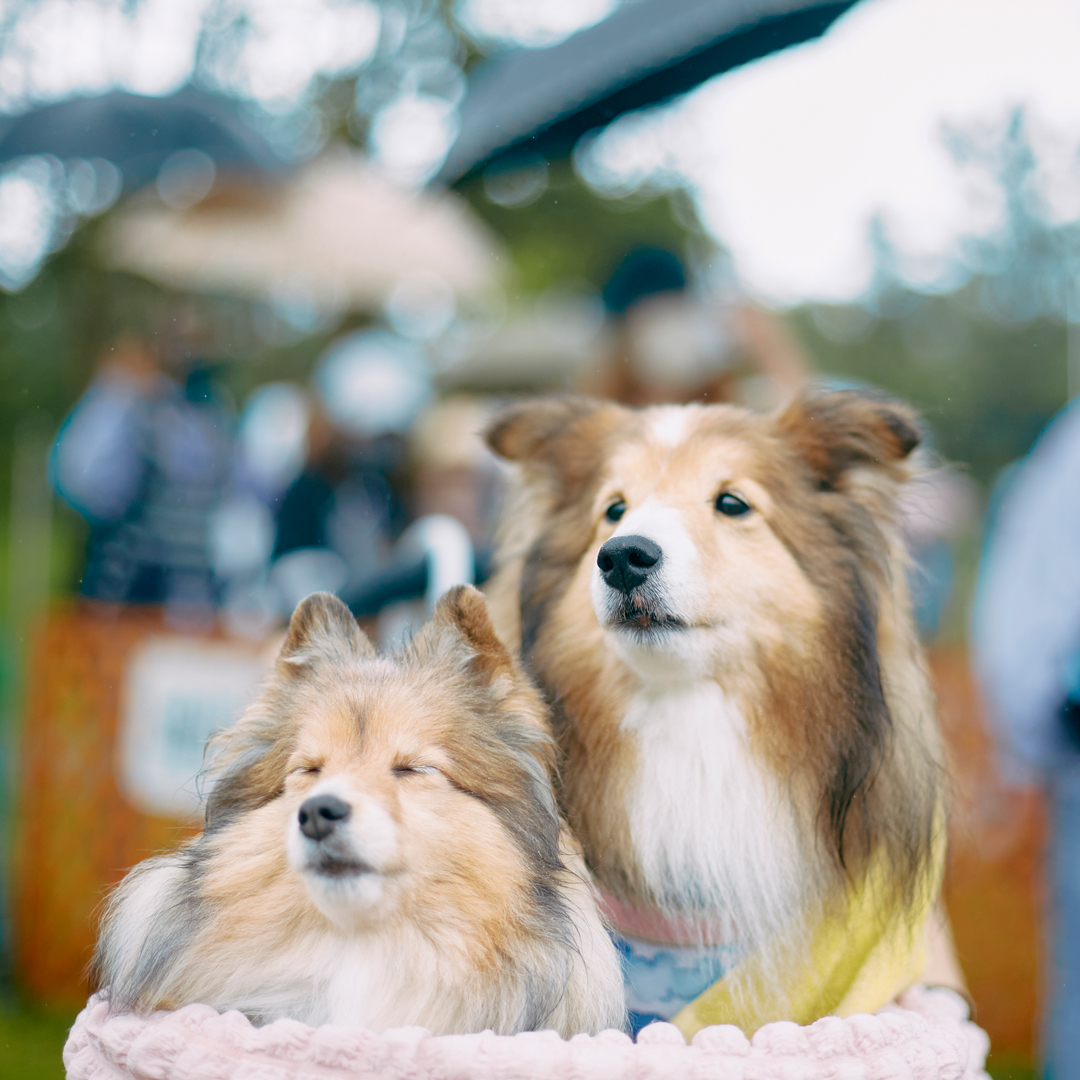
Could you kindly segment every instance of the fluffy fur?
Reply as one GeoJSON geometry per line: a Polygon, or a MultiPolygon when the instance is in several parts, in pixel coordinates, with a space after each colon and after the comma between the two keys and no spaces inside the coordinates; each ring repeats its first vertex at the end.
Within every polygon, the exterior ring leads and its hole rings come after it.
{"type": "Polygon", "coordinates": [[[905,558],[896,530],[896,498],[921,434],[912,413],[898,404],[851,393],[814,393],[769,416],[729,406],[663,406],[637,410],[579,396],[534,400],[511,407],[489,428],[488,444],[517,468],[490,595],[501,636],[516,646],[553,706],[565,760],[560,794],[600,887],[624,904],[698,921],[705,939],[721,923],[733,940],[774,958],[776,973],[825,912],[841,910],[849,888],[882,864],[890,882],[883,920],[904,916],[933,870],[933,847],[943,819],[939,733],[906,593],[905,558]],[[596,558],[606,540],[644,535],[664,552],[654,571],[627,596],[605,583],[596,558]],[[749,512],[726,517],[716,502],[724,492],[743,500],[749,512]],[[616,522],[606,512],[621,501],[626,507],[616,522]]]}
{"type": "Polygon", "coordinates": [[[580,856],[561,827],[551,782],[552,748],[543,701],[494,634],[482,595],[464,586],[444,596],[432,620],[397,659],[378,656],[341,601],[319,593],[300,604],[266,690],[235,726],[218,738],[204,832],[177,852],[149,860],[130,872],[109,903],[93,965],[94,980],[116,1008],[146,1010],[199,1002],[242,1011],[258,1023],[286,1016],[311,1024],[334,1023],[375,1029],[417,1024],[437,1033],[555,1029],[565,1035],[623,1026],[625,1015],[617,955],[602,925],[580,856]],[[351,812],[320,840],[301,830],[307,799],[337,797],[351,812]]]}

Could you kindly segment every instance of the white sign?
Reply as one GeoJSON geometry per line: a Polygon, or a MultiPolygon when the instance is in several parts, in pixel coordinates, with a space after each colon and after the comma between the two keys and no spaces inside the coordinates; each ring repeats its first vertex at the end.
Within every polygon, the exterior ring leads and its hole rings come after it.
{"type": "Polygon", "coordinates": [[[126,800],[144,813],[184,819],[196,814],[202,805],[197,784],[207,738],[216,731],[231,725],[254,697],[267,672],[265,662],[247,651],[213,640],[174,637],[151,639],[132,653],[127,664],[118,747],[119,787],[126,800]]]}

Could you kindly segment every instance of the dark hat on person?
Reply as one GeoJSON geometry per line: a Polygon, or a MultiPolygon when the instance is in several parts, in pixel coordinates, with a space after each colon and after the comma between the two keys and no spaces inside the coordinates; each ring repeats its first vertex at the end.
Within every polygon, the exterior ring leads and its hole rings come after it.
{"type": "Polygon", "coordinates": [[[630,251],[621,261],[603,288],[602,297],[606,309],[613,315],[623,314],[639,300],[658,293],[683,291],[687,283],[686,271],[680,258],[672,252],[664,249],[643,246],[630,251]]]}

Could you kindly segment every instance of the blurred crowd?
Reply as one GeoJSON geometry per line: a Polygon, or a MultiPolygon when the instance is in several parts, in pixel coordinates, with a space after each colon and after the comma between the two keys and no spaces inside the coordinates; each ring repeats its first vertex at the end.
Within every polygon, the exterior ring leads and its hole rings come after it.
{"type": "MultiPolygon", "coordinates": [[[[436,512],[438,486],[427,474],[440,463],[429,459],[423,476],[413,476],[408,433],[434,396],[430,368],[416,346],[385,330],[359,331],[339,339],[321,359],[307,387],[283,381],[260,386],[238,411],[218,379],[215,361],[195,324],[154,341],[120,339],[107,350],[89,387],[60,429],[51,458],[50,476],[57,492],[88,520],[90,533],[81,593],[88,599],[107,604],[161,604],[169,625],[186,630],[208,629],[219,610],[229,631],[258,637],[287,616],[300,598],[319,588],[350,595],[359,614],[373,614],[396,595],[392,575],[385,575],[410,516],[436,512]],[[414,477],[426,493],[416,503],[411,497],[414,477]]],[[[456,507],[468,543],[485,539],[488,514],[456,507]]],[[[411,578],[396,589],[409,593],[411,578]]]]}
{"type": "MultiPolygon", "coordinates": [[[[89,386],[56,435],[49,475],[56,492],[86,519],[90,534],[79,592],[96,604],[161,604],[167,624],[178,630],[207,630],[219,619],[229,633],[259,638],[286,619],[299,599],[317,589],[340,593],[360,618],[379,619],[391,638],[403,631],[401,605],[415,604],[434,587],[484,578],[498,512],[497,466],[479,438],[485,417],[502,393],[442,393],[431,358],[419,344],[379,324],[346,333],[321,355],[306,385],[282,381],[260,385],[238,408],[221,381],[213,338],[193,307],[180,305],[153,337],[120,336],[103,352],[89,386]]],[[[537,381],[628,403],[732,401],[767,408],[793,395],[810,376],[809,361],[776,316],[731,298],[691,291],[682,261],[670,251],[640,247],[619,262],[601,295],[607,319],[588,360],[567,373],[554,353],[537,381]]],[[[953,586],[953,542],[969,528],[976,507],[970,485],[956,472],[936,467],[907,493],[904,524],[915,556],[912,581],[921,628],[932,637],[953,586]]]]}

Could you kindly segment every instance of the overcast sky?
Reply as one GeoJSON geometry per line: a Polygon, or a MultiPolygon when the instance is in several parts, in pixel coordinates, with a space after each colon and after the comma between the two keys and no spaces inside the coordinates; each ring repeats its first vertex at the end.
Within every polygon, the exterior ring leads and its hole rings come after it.
{"type": "Polygon", "coordinates": [[[1034,125],[1045,193],[1063,219],[1080,215],[1080,0],[863,0],[822,38],[718,77],[672,107],[616,124],[586,154],[585,170],[611,187],[632,186],[660,164],[690,180],[707,226],[730,248],[743,283],[764,298],[789,304],[806,298],[847,299],[865,288],[872,268],[866,233],[871,216],[878,212],[924,283],[932,284],[946,266],[960,234],[990,227],[998,208],[950,158],[941,137],[943,123],[961,127],[1003,125],[1014,106],[1028,106],[1034,125]]]}

